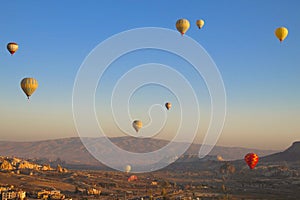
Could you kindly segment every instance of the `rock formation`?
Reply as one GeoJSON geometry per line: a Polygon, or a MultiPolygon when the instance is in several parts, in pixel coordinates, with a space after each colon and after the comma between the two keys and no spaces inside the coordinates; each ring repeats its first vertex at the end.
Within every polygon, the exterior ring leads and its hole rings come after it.
{"type": "Polygon", "coordinates": [[[43,165],[41,169],[43,171],[48,171],[53,170],[55,169],[51,168],[52,167],[48,164],[49,165],[43,165]]]}
{"type": "Polygon", "coordinates": [[[38,170],[42,167],[41,166],[33,163],[31,163],[27,161],[24,160],[19,163],[18,164],[18,169],[29,169],[38,170]]]}
{"type": "Polygon", "coordinates": [[[0,166],[0,169],[5,170],[13,170],[14,168],[9,161],[5,160],[4,159],[0,166]]]}
{"type": "Polygon", "coordinates": [[[56,170],[56,171],[60,173],[65,173],[69,171],[67,169],[62,167],[58,164],[56,170]]]}

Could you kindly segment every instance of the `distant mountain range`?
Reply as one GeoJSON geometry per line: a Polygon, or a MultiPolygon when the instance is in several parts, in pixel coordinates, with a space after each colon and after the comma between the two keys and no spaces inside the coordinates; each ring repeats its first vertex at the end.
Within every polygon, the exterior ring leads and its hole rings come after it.
{"type": "Polygon", "coordinates": [[[290,162],[299,162],[300,164],[300,141],[296,142],[294,142],[289,148],[282,152],[275,153],[264,157],[260,160],[263,162],[283,162],[281,161],[290,162]]]}
{"type": "MultiPolygon", "coordinates": [[[[61,160],[70,165],[102,166],[86,149],[82,143],[80,138],[74,138],[65,138],[61,139],[27,142],[22,142],[0,141],[0,155],[9,156],[13,156],[32,159],[46,159],[51,161],[57,160],[61,160]]],[[[117,137],[109,139],[116,145],[125,150],[135,152],[149,152],[157,150],[169,143],[169,141],[157,139],[143,138],[145,139],[129,137],[117,137]]],[[[249,152],[256,152],[260,157],[276,153],[274,150],[267,150],[251,149],[236,147],[229,147],[215,146],[209,154],[212,158],[218,156],[225,160],[232,160],[243,159],[245,154],[249,152]]],[[[197,160],[198,152],[201,146],[200,144],[192,144],[182,157],[180,160],[185,162],[197,160]]],[[[84,138],[87,140],[99,145],[100,148],[104,138],[84,138]]],[[[107,148],[102,150],[109,155],[111,149],[107,148]]],[[[299,149],[297,149],[297,150],[299,156],[299,149]]],[[[291,153],[294,151],[291,148],[291,153]]]]}

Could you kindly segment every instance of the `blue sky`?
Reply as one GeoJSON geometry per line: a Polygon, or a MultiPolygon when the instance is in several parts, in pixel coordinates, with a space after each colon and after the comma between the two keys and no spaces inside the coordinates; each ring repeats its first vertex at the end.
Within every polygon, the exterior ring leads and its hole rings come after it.
{"type": "MultiPolygon", "coordinates": [[[[74,81],[78,70],[86,56],[101,42],[113,35],[133,28],[150,27],[160,27],[175,30],[176,19],[183,18],[190,20],[191,26],[186,35],[192,38],[202,45],[214,60],[222,76],[226,88],[228,113],[224,129],[218,143],[219,145],[252,147],[270,149],[284,149],[296,140],[300,140],[299,131],[300,95],[299,91],[300,79],[300,60],[299,53],[300,39],[299,13],[300,3],[296,0],[281,1],[277,0],[231,1],[220,0],[192,1],[123,1],[118,1],[18,1],[2,1],[0,16],[0,83],[2,87],[0,113],[0,140],[31,140],[77,136],[72,117],[72,93],[74,81]],[[39,87],[28,103],[19,86],[20,80],[28,76],[35,77],[39,83],[39,87]],[[289,30],[289,35],[281,45],[273,33],[278,26],[286,26],[289,30]],[[14,56],[10,56],[6,49],[6,44],[12,41],[19,43],[19,49],[14,56]],[[202,31],[196,28],[195,21],[200,18],[206,20],[202,31]]],[[[185,65],[179,59],[173,60],[172,55],[153,51],[137,53],[119,61],[120,65],[125,64],[124,70],[141,63],[153,61],[166,63],[180,70],[178,63],[185,65]]],[[[144,88],[136,93],[136,100],[132,104],[132,112],[147,122],[147,116],[143,116],[144,108],[153,102],[165,101],[163,99],[147,97],[147,91],[165,92],[176,106],[176,101],[170,93],[154,86],[144,88]]],[[[187,75],[194,87],[199,88],[198,98],[204,97],[200,107],[204,112],[204,124],[207,124],[209,101],[208,95],[203,82],[197,82],[197,78],[189,67],[184,67],[181,72],[187,75]]],[[[107,73],[103,83],[108,88],[112,88],[119,72],[117,62],[107,73]]],[[[108,108],[96,103],[98,116],[101,121],[101,108],[109,112],[108,108]]],[[[173,130],[171,125],[164,129],[170,136],[173,130]]],[[[96,99],[106,95],[99,90],[96,99]]],[[[115,131],[108,122],[105,126],[113,132],[115,131]]],[[[200,133],[196,142],[200,142],[203,137],[200,133]]],[[[175,121],[179,118],[174,116],[175,121]]]]}

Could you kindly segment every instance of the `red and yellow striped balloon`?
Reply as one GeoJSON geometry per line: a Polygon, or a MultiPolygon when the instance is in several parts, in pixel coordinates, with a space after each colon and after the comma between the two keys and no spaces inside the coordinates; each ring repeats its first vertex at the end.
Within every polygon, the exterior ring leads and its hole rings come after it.
{"type": "Polygon", "coordinates": [[[254,168],[257,164],[259,160],[259,159],[258,155],[254,153],[248,153],[244,158],[245,161],[248,165],[250,169],[254,169],[254,168]]]}

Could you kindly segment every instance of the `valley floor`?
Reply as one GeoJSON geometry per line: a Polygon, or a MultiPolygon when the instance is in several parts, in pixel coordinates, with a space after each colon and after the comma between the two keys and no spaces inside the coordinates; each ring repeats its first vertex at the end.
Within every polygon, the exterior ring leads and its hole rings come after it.
{"type": "Polygon", "coordinates": [[[279,199],[300,199],[300,178],[299,174],[267,174],[262,172],[262,167],[252,171],[245,169],[233,172],[216,170],[217,168],[209,170],[193,170],[167,169],[160,171],[148,173],[137,174],[138,180],[130,182],[126,179],[133,174],[114,171],[90,170],[70,170],[65,173],[60,173],[56,171],[33,171],[30,173],[22,172],[18,175],[12,171],[0,171],[0,186],[7,187],[14,186],[12,190],[19,191],[25,191],[27,199],[33,199],[42,198],[43,191],[48,194],[50,199],[55,199],[55,195],[67,199],[168,199],[279,199]]]}

